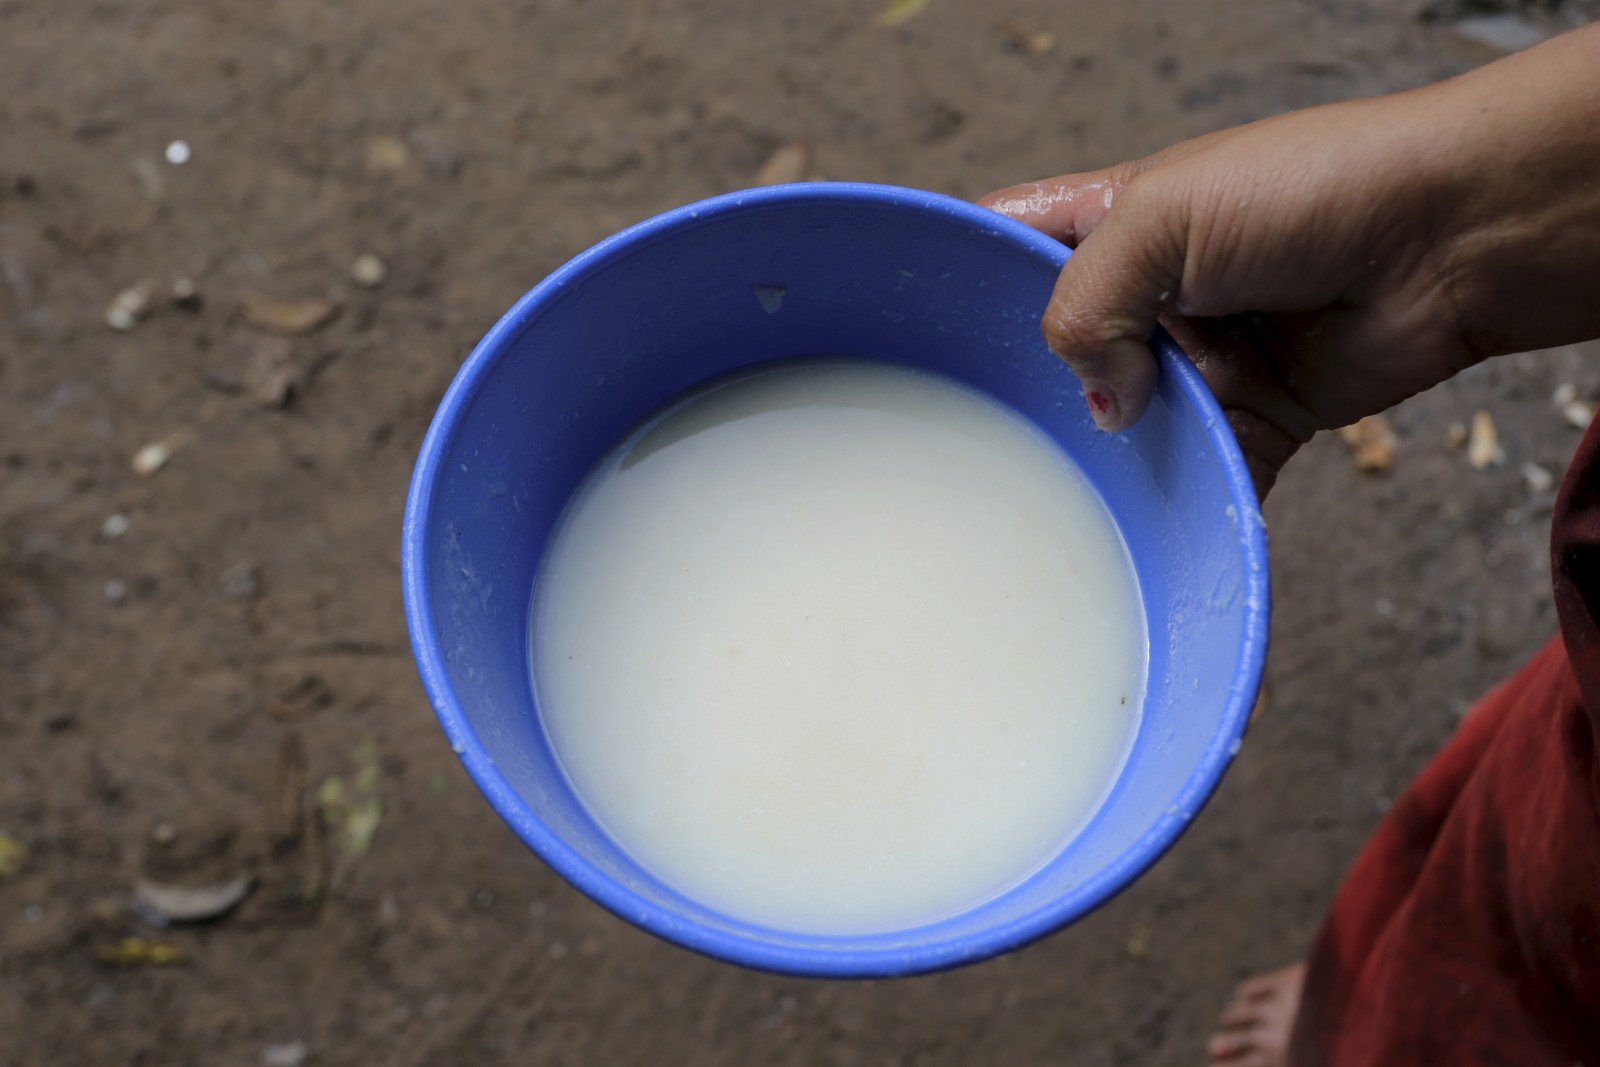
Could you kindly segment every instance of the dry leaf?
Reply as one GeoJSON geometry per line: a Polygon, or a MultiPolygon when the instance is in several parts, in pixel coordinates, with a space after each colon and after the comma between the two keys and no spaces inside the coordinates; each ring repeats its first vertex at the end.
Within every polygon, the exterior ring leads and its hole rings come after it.
{"type": "Polygon", "coordinates": [[[140,878],[134,885],[134,899],[141,910],[158,924],[202,922],[219,917],[236,907],[250,893],[254,880],[250,875],[242,875],[220,885],[197,887],[180,886],[140,878]]]}
{"type": "Polygon", "coordinates": [[[774,151],[756,173],[753,184],[758,187],[801,182],[805,180],[810,170],[813,152],[809,143],[802,141],[783,144],[774,151]]]}
{"type": "Polygon", "coordinates": [[[383,805],[378,793],[380,765],[376,746],[365,740],[356,748],[354,761],[358,770],[349,789],[337,774],[324,780],[318,790],[318,804],[324,822],[337,838],[346,857],[351,860],[364,855],[370,848],[383,815],[383,805]]]}
{"type": "Polygon", "coordinates": [[[1056,42],[1054,35],[1046,31],[1037,31],[1021,20],[1013,19],[1007,21],[1002,28],[1009,43],[1019,50],[1038,55],[1045,55],[1055,50],[1056,42]]]}
{"type": "Polygon", "coordinates": [[[128,937],[99,949],[98,954],[101,959],[116,966],[129,967],[148,965],[168,965],[181,961],[183,953],[177,946],[158,942],[151,942],[139,937],[128,937]]]}
{"type": "Polygon", "coordinates": [[[1480,410],[1474,414],[1469,433],[1468,446],[1468,460],[1473,469],[1484,470],[1490,466],[1504,464],[1505,454],[1500,445],[1496,425],[1488,412],[1480,410]]]}
{"type": "Polygon", "coordinates": [[[20,872],[28,857],[28,848],[23,842],[7,834],[0,833],[0,880],[20,872]]]}
{"type": "Polygon", "coordinates": [[[353,859],[367,854],[382,818],[382,801],[374,796],[351,796],[340,776],[331,776],[324,780],[318,791],[318,802],[324,821],[334,832],[346,856],[353,859]]]}
{"type": "Polygon", "coordinates": [[[283,842],[293,842],[300,837],[304,823],[303,808],[303,796],[306,779],[306,760],[303,743],[295,730],[286,730],[281,737],[273,777],[271,818],[274,837],[283,842]]]}
{"type": "Polygon", "coordinates": [[[332,320],[340,306],[334,301],[322,298],[278,299],[247,291],[240,296],[240,305],[243,316],[251,325],[268,332],[281,335],[297,335],[312,332],[332,320]]]}
{"type": "Polygon", "coordinates": [[[1140,925],[1133,931],[1128,940],[1126,947],[1127,954],[1134,959],[1143,959],[1148,955],[1151,939],[1153,932],[1148,925],[1140,925]]]}
{"type": "Polygon", "coordinates": [[[1270,707],[1269,687],[1264,680],[1259,690],[1257,698],[1250,714],[1249,722],[1252,723],[1270,707]]]}
{"type": "Polygon", "coordinates": [[[1339,435],[1353,453],[1355,465],[1359,470],[1373,472],[1388,471],[1393,465],[1396,439],[1386,418],[1381,415],[1371,415],[1339,430],[1339,435]]]}
{"type": "Polygon", "coordinates": [[[931,5],[931,0],[890,0],[874,20],[874,24],[881,28],[890,28],[905,24],[923,13],[931,5]]]}
{"type": "Polygon", "coordinates": [[[1460,450],[1468,441],[1468,430],[1465,424],[1458,422],[1451,422],[1447,428],[1447,443],[1452,450],[1460,450]]]}
{"type": "Polygon", "coordinates": [[[366,145],[365,154],[366,165],[369,170],[375,172],[394,172],[402,169],[408,164],[410,157],[409,150],[404,142],[397,137],[390,135],[381,135],[369,139],[366,145]]]}

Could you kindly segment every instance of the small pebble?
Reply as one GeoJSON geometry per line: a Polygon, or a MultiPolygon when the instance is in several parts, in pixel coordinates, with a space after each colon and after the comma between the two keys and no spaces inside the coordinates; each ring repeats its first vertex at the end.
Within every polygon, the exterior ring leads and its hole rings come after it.
{"type": "Polygon", "coordinates": [[[175,449],[167,439],[147,444],[138,450],[133,457],[130,464],[134,472],[141,476],[149,476],[160,470],[170,459],[175,449]]]}
{"type": "Polygon", "coordinates": [[[1551,471],[1531,462],[1522,464],[1521,472],[1530,492],[1537,494],[1549,491],[1555,485],[1555,478],[1551,471]]]}
{"type": "Polygon", "coordinates": [[[42,905],[36,904],[28,904],[22,910],[23,919],[30,924],[36,924],[44,919],[45,910],[42,905]]]}
{"type": "Polygon", "coordinates": [[[1047,31],[1036,30],[1023,21],[1014,19],[1007,22],[1003,27],[1004,34],[1010,44],[1016,49],[1038,55],[1045,55],[1055,50],[1057,42],[1055,36],[1047,31]]]}
{"type": "Polygon", "coordinates": [[[167,161],[174,165],[181,165],[187,163],[191,157],[191,149],[187,142],[178,140],[170,143],[166,148],[165,153],[167,161]]]}
{"type": "Polygon", "coordinates": [[[113,1003],[117,998],[116,987],[108,983],[100,983],[92,987],[82,1000],[84,1007],[93,1009],[113,1003]]]}
{"type": "Polygon", "coordinates": [[[112,300],[106,309],[104,318],[108,326],[120,332],[127,332],[133,330],[141,320],[147,316],[151,309],[152,288],[148,282],[141,281],[120,291],[112,300]]]}
{"type": "Polygon", "coordinates": [[[385,283],[388,273],[386,264],[376,255],[368,253],[360,256],[353,263],[351,269],[351,277],[356,284],[365,288],[377,288],[385,283]]]}
{"type": "Polygon", "coordinates": [[[1452,450],[1459,450],[1467,443],[1469,434],[1465,424],[1458,422],[1452,422],[1447,428],[1447,443],[1452,450]]]}
{"type": "Polygon", "coordinates": [[[1449,26],[1457,35],[1503,53],[1518,52],[1542,41],[1549,35],[1544,30],[1518,13],[1491,13],[1461,17],[1449,26]]]}
{"type": "Polygon", "coordinates": [[[221,577],[222,592],[230,599],[239,600],[247,598],[255,594],[259,586],[259,577],[257,567],[247,562],[241,562],[230,567],[224,571],[221,577]]]}
{"type": "Polygon", "coordinates": [[[487,889],[479,889],[473,896],[473,905],[480,910],[488,910],[495,904],[495,897],[493,892],[487,889]]]}
{"type": "Polygon", "coordinates": [[[295,362],[293,344],[284,337],[262,338],[254,348],[245,369],[244,384],[254,400],[262,407],[270,410],[284,408],[291,402],[301,376],[295,362]]]}
{"type": "Polygon", "coordinates": [[[126,583],[118,579],[110,579],[104,584],[103,591],[104,596],[107,601],[114,604],[120,603],[126,599],[128,591],[126,583]]]}
{"type": "Polygon", "coordinates": [[[177,827],[171,821],[163,820],[158,822],[151,828],[150,835],[152,841],[157,844],[164,845],[172,843],[178,836],[177,827]]]}
{"type": "Polygon", "coordinates": [[[119,513],[115,513],[106,518],[102,525],[101,532],[103,537],[108,540],[115,540],[125,535],[130,527],[130,521],[126,515],[119,513]]]}
{"type": "Polygon", "coordinates": [[[179,277],[173,281],[170,290],[172,303],[178,307],[190,310],[197,309],[202,303],[197,285],[192,279],[185,277],[179,277]]]}
{"type": "Polygon", "coordinates": [[[1571,426],[1578,429],[1586,429],[1593,420],[1595,412],[1594,405],[1588,402],[1579,400],[1574,400],[1562,406],[1561,413],[1564,420],[1571,426]]]}
{"type": "Polygon", "coordinates": [[[1574,383],[1566,382],[1558,385],[1551,395],[1552,405],[1559,409],[1563,408],[1577,399],[1577,389],[1574,383]]]}
{"type": "Polygon", "coordinates": [[[568,951],[567,947],[563,942],[557,941],[550,945],[548,951],[548,955],[551,960],[561,960],[567,955],[568,951]]]}
{"type": "Polygon", "coordinates": [[[294,1041],[267,1046],[261,1053],[260,1060],[262,1067],[300,1067],[307,1060],[308,1048],[304,1042],[294,1041]]]}

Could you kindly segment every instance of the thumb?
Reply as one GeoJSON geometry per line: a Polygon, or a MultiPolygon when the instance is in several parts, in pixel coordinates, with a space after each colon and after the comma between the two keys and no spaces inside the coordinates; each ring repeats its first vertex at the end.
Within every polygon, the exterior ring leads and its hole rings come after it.
{"type": "Polygon", "coordinates": [[[1120,431],[1134,424],[1146,409],[1159,377],[1156,359],[1147,343],[1163,310],[1175,302],[1183,272],[1185,249],[1183,218],[1171,206],[1146,195],[1142,183],[1124,188],[1112,208],[1071,256],[1059,276],[1043,318],[1043,331],[1047,344],[1079,376],[1092,417],[1102,430],[1120,431]]]}

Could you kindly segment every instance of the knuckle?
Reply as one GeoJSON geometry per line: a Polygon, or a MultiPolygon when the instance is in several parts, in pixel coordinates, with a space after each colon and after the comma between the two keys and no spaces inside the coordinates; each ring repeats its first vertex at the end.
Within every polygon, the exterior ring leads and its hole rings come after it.
{"type": "Polygon", "coordinates": [[[1093,308],[1052,304],[1041,324],[1044,337],[1050,348],[1076,369],[1083,371],[1114,369],[1117,363],[1116,350],[1129,336],[1128,324],[1093,308]]]}

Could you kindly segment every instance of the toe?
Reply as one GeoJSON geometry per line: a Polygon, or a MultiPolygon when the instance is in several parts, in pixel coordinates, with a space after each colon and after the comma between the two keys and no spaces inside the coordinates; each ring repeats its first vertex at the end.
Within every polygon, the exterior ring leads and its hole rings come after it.
{"type": "Polygon", "coordinates": [[[1234,999],[1242,1001],[1256,1001],[1288,995],[1298,990],[1299,983],[1303,980],[1304,964],[1296,964],[1252,977],[1239,984],[1234,999]]]}
{"type": "Polygon", "coordinates": [[[1220,1030],[1229,1031],[1247,1028],[1257,1025],[1263,1021],[1261,1011],[1257,1005],[1249,1003],[1241,1003],[1236,1001],[1225,1009],[1219,1017],[1220,1030]]]}
{"type": "Polygon", "coordinates": [[[1253,1034],[1249,1031],[1228,1031],[1213,1035],[1208,1044],[1208,1051],[1214,1062],[1235,1062],[1240,1055],[1255,1046],[1253,1034]]]}
{"type": "Polygon", "coordinates": [[[1241,983],[1236,990],[1235,997],[1236,1002],[1255,1002],[1274,997],[1280,990],[1280,981],[1277,971],[1273,973],[1255,976],[1241,983]]]}

